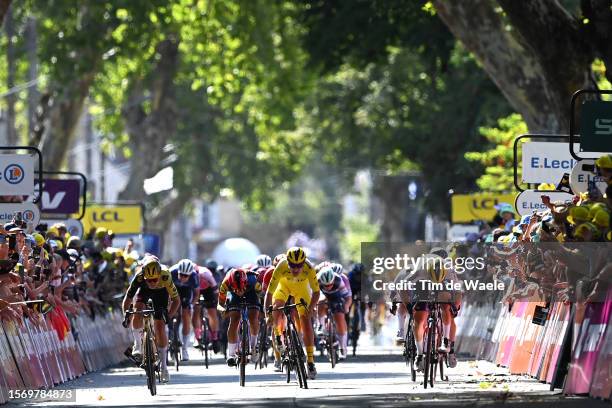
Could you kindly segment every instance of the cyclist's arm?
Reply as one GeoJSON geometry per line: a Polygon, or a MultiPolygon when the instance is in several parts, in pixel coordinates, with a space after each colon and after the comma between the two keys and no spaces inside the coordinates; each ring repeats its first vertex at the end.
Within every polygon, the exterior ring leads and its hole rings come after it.
{"type": "Polygon", "coordinates": [[[192,289],[193,289],[192,304],[195,305],[199,302],[200,290],[200,285],[199,274],[195,271],[192,275],[193,282],[192,289]]]}
{"type": "Polygon", "coordinates": [[[126,292],[125,296],[123,300],[122,306],[123,314],[128,310],[137,291],[140,287],[142,285],[143,279],[142,275],[137,274],[131,282],[126,292]]]}
{"type": "Polygon", "coordinates": [[[308,279],[312,292],[309,308],[310,306],[311,312],[317,304],[320,296],[320,289],[315,270],[308,262],[307,264],[309,269],[308,272],[308,279]]]}
{"type": "Polygon", "coordinates": [[[265,297],[264,306],[266,310],[272,302],[272,296],[278,285],[282,274],[284,265],[288,262],[284,260],[279,262],[272,273],[272,276],[268,285],[265,297]]]}
{"type": "Polygon", "coordinates": [[[228,277],[226,276],[223,280],[220,286],[219,291],[218,300],[218,304],[224,307],[227,299],[228,288],[228,284],[227,283],[228,277]]]}

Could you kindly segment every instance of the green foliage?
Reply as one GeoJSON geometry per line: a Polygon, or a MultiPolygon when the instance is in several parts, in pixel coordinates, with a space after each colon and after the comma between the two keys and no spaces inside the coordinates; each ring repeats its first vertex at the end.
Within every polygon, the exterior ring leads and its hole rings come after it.
{"type": "Polygon", "coordinates": [[[378,237],[380,226],[370,222],[366,215],[355,215],[357,216],[344,217],[342,221],[343,235],[342,233],[340,242],[341,250],[341,256],[344,261],[356,261],[361,259],[361,246],[362,242],[374,242],[378,237]]]}
{"type": "Polygon", "coordinates": [[[300,117],[303,129],[315,140],[320,149],[322,159],[335,165],[349,177],[359,168],[369,168],[399,173],[404,170],[417,168],[421,170],[428,188],[427,208],[439,214],[446,214],[448,210],[447,190],[466,191],[474,189],[474,181],[479,173],[479,166],[467,161],[464,156],[465,152],[482,148],[482,140],[477,131],[479,126],[493,123],[496,118],[510,112],[507,103],[465,50],[457,45],[452,53],[446,73],[441,74],[435,70],[431,70],[417,51],[401,48],[390,49],[385,63],[369,64],[363,70],[345,63],[338,71],[323,78],[305,105],[300,117]]]}
{"type": "MultiPolygon", "coordinates": [[[[520,135],[528,132],[526,125],[519,114],[514,113],[504,118],[499,119],[496,127],[481,127],[480,132],[493,147],[491,149],[481,152],[469,152],[464,155],[470,161],[481,163],[485,168],[484,173],[477,180],[478,187],[483,191],[498,192],[509,191],[513,191],[514,187],[513,180],[513,143],[515,138],[520,135]]],[[[517,160],[520,160],[520,151],[517,160]]]]}

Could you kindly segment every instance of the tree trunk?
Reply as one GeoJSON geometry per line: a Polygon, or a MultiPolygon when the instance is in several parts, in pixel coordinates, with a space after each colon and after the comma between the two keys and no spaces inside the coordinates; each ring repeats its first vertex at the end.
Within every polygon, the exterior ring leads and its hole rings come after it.
{"type": "Polygon", "coordinates": [[[482,64],[484,69],[511,104],[523,117],[531,132],[567,132],[569,125],[569,104],[572,92],[589,86],[590,71],[588,53],[585,49],[572,19],[556,1],[540,0],[525,2],[499,0],[508,16],[503,16],[497,2],[490,0],[433,0],[437,13],[451,31],[482,64]]]}
{"type": "Polygon", "coordinates": [[[0,26],[4,20],[5,17],[12,0],[0,0],[0,26]]]}
{"type": "Polygon", "coordinates": [[[61,169],[66,158],[68,149],[73,139],[91,86],[95,75],[94,71],[86,74],[70,83],[42,95],[40,107],[40,111],[37,115],[37,121],[32,144],[37,145],[44,155],[44,168],[48,171],[57,171],[61,169]]]}
{"type": "Polygon", "coordinates": [[[386,176],[379,176],[374,179],[374,195],[380,198],[382,204],[383,218],[380,233],[380,240],[384,242],[393,243],[404,242],[405,204],[403,199],[405,190],[407,189],[406,178],[402,177],[386,176]]]}
{"type": "Polygon", "coordinates": [[[128,200],[143,201],[145,197],[143,185],[144,180],[153,176],[160,168],[160,164],[163,158],[163,148],[167,141],[176,130],[176,123],[177,111],[174,84],[173,83],[179,62],[178,47],[178,40],[174,38],[169,38],[160,42],[157,47],[158,60],[150,78],[150,95],[151,111],[147,114],[143,107],[145,79],[138,81],[132,88],[127,103],[122,112],[125,122],[126,129],[130,137],[130,144],[132,152],[130,174],[128,184],[119,195],[119,200],[128,200]]]}
{"type": "Polygon", "coordinates": [[[6,10],[5,23],[5,30],[7,38],[6,58],[7,60],[7,87],[9,91],[8,95],[6,96],[7,108],[7,123],[6,130],[7,144],[10,146],[14,146],[18,144],[18,139],[15,124],[15,112],[16,94],[13,89],[15,86],[15,73],[16,69],[15,62],[15,48],[13,44],[13,37],[15,36],[12,10],[10,7],[6,10]]]}
{"type": "MultiPolygon", "coordinates": [[[[38,75],[37,39],[37,20],[33,17],[28,17],[26,31],[26,48],[28,63],[28,80],[33,81],[37,79],[38,75]]],[[[31,138],[35,131],[36,121],[36,112],[39,101],[38,84],[32,84],[28,89],[28,140],[31,138]]]]}

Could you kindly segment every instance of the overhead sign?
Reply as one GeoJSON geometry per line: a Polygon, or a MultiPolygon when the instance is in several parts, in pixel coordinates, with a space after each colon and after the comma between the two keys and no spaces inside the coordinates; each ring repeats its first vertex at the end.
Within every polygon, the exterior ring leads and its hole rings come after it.
{"type": "Polygon", "coordinates": [[[580,113],[580,138],[581,146],[580,151],[612,152],[612,102],[606,101],[593,101],[585,101],[582,105],[580,113]]]}
{"type": "Polygon", "coordinates": [[[111,230],[117,234],[138,234],[142,232],[143,224],[143,218],[142,207],[138,205],[105,206],[97,205],[86,206],[85,215],[82,220],[83,226],[86,233],[92,228],[103,227],[111,230]]]}
{"type": "Polygon", "coordinates": [[[547,191],[526,190],[517,195],[515,202],[515,206],[518,214],[522,216],[531,214],[535,211],[543,211],[548,208],[542,201],[541,197],[545,195],[550,197],[551,202],[558,201],[562,201],[568,203],[572,202],[574,196],[568,193],[556,191],[551,192],[547,191]]]}
{"type": "Polygon", "coordinates": [[[506,203],[510,204],[514,202],[515,198],[515,194],[474,193],[476,194],[454,194],[451,199],[452,210],[451,217],[452,223],[467,223],[480,220],[490,221],[497,212],[495,206],[501,203],[506,203]]]}
{"type": "Polygon", "coordinates": [[[521,145],[522,151],[522,181],[526,183],[550,183],[557,184],[562,178],[564,173],[569,173],[577,162],[569,153],[569,144],[556,142],[526,142],[521,145]]]}
{"type": "Polygon", "coordinates": [[[43,219],[42,222],[45,223],[50,227],[57,223],[61,223],[65,225],[68,232],[71,236],[75,236],[83,239],[84,234],[84,230],[83,225],[78,219],[68,219],[43,219]]]}
{"type": "Polygon", "coordinates": [[[35,157],[30,155],[16,154],[0,154],[0,195],[4,196],[9,195],[32,195],[34,191],[34,173],[35,157]]]}
{"type": "Polygon", "coordinates": [[[575,194],[588,192],[592,188],[597,188],[603,195],[607,187],[606,178],[595,174],[595,160],[591,159],[580,160],[575,166],[570,174],[570,180],[569,180],[572,190],[575,194]]]}
{"type": "MultiPolygon", "coordinates": [[[[69,214],[78,213],[80,209],[80,180],[74,179],[44,179],[43,184],[43,190],[40,201],[42,212],[48,214],[69,214]]],[[[36,192],[30,199],[39,195],[38,190],[36,186],[36,192]]]]}
{"type": "Polygon", "coordinates": [[[4,203],[0,204],[0,223],[3,224],[11,222],[16,214],[18,214],[17,216],[27,223],[29,232],[40,223],[40,210],[35,204],[27,202],[23,203],[4,203]]]}

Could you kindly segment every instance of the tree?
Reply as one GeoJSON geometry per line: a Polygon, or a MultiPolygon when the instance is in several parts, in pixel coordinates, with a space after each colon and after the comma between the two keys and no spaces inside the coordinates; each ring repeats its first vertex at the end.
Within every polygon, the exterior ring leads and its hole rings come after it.
{"type": "MultiPolygon", "coordinates": [[[[516,111],[522,115],[531,132],[566,133],[569,126],[569,103],[572,93],[579,89],[597,87],[593,76],[592,63],[599,58],[606,64],[612,61],[612,19],[611,2],[607,0],[582,0],[578,8],[577,2],[566,1],[564,6],[560,1],[537,0],[522,2],[507,0],[468,0],[464,1],[432,0],[437,13],[451,31],[478,59],[490,77],[504,94],[516,111]]],[[[609,70],[605,72],[608,79],[612,78],[609,70]]]]}

